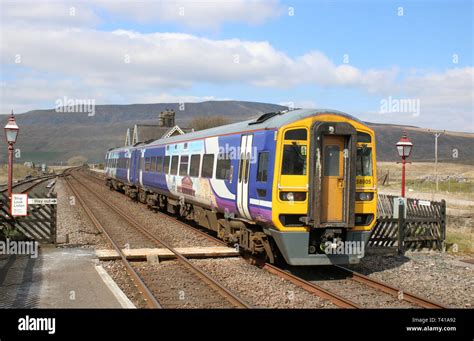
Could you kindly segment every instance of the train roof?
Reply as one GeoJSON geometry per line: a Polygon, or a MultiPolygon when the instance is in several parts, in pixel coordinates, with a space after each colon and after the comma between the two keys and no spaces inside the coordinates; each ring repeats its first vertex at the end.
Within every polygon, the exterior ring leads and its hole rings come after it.
{"type": "MultiPolygon", "coordinates": [[[[332,114],[339,115],[358,122],[365,125],[364,123],[355,117],[346,113],[340,111],[329,109],[298,109],[296,110],[262,114],[260,117],[226,125],[184,134],[156,140],[149,143],[136,146],[137,148],[146,146],[147,147],[165,144],[184,142],[193,139],[199,139],[213,136],[230,134],[248,131],[270,129],[278,129],[290,123],[304,119],[311,116],[316,116],[326,114],[332,114]]],[[[130,149],[135,147],[128,146],[130,147],[122,147],[111,150],[116,152],[122,150],[130,149]]]]}

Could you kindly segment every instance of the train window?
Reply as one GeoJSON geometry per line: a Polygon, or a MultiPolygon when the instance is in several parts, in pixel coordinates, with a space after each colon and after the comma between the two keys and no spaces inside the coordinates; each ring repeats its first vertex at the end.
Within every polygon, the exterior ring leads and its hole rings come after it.
{"type": "Polygon", "coordinates": [[[212,178],[213,173],[214,159],[214,154],[205,154],[204,156],[203,154],[203,159],[201,171],[201,177],[206,178],[212,178]]]}
{"type": "Polygon", "coordinates": [[[164,174],[169,173],[170,157],[171,156],[165,156],[164,161],[164,167],[163,172],[166,173],[164,174]]]}
{"type": "Polygon", "coordinates": [[[228,180],[229,182],[231,179],[231,161],[228,154],[219,154],[219,156],[217,160],[216,171],[216,179],[228,180]]]}
{"type": "Polygon", "coordinates": [[[282,168],[282,175],[306,175],[306,157],[307,145],[298,145],[295,143],[290,145],[284,145],[283,157],[282,168]]]}
{"type": "Polygon", "coordinates": [[[156,157],[151,157],[151,167],[150,171],[153,172],[155,172],[156,171],[156,167],[157,159],[156,157]]]}
{"type": "Polygon", "coordinates": [[[199,154],[198,154],[191,156],[191,161],[189,175],[192,177],[199,177],[200,156],[199,154]]]}
{"type": "Polygon", "coordinates": [[[289,130],[285,132],[284,140],[297,140],[306,141],[307,139],[307,130],[305,129],[292,129],[294,130],[289,130]]]}
{"type": "Polygon", "coordinates": [[[356,171],[356,175],[359,176],[372,176],[372,148],[362,147],[364,148],[358,148],[357,150],[356,171]]]}
{"type": "Polygon", "coordinates": [[[257,181],[261,182],[265,182],[267,181],[268,173],[268,165],[269,153],[267,152],[261,152],[259,153],[258,166],[257,177],[257,181]]]}
{"type": "Polygon", "coordinates": [[[172,155],[171,163],[170,174],[173,175],[177,175],[178,171],[179,156],[178,155],[174,155],[173,157],[172,155]]]}
{"type": "Polygon", "coordinates": [[[371,136],[367,133],[362,132],[358,132],[357,135],[357,142],[360,143],[371,143],[371,136]]]}
{"type": "Polygon", "coordinates": [[[323,165],[324,171],[323,170],[324,176],[339,176],[340,172],[340,167],[339,163],[340,159],[340,147],[336,145],[326,145],[324,151],[324,161],[323,165]]]}
{"type": "Polygon", "coordinates": [[[145,171],[148,171],[146,172],[150,171],[151,162],[151,158],[147,157],[146,159],[145,157],[145,171]]]}
{"type": "Polygon", "coordinates": [[[130,158],[127,158],[126,161],[126,168],[128,169],[130,166],[130,158]]]}
{"type": "Polygon", "coordinates": [[[180,164],[179,169],[179,174],[180,176],[184,176],[188,175],[188,174],[189,156],[181,156],[180,164]]]}
{"type": "Polygon", "coordinates": [[[159,157],[157,157],[157,167],[156,172],[161,173],[163,170],[163,157],[161,156],[159,157]]]}

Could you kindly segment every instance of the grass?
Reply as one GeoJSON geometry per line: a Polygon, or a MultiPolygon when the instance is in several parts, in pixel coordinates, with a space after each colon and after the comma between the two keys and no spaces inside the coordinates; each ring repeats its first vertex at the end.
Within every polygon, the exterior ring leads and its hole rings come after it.
{"type": "MultiPolygon", "coordinates": [[[[13,172],[13,176],[14,180],[19,180],[23,179],[28,175],[36,176],[39,172],[35,170],[24,166],[25,165],[18,164],[14,164],[13,172]]],[[[4,184],[7,182],[8,176],[8,170],[5,164],[3,164],[0,168],[0,184],[4,184]]]]}
{"type": "Polygon", "coordinates": [[[457,230],[448,229],[446,232],[446,243],[448,252],[453,253],[474,253],[474,239],[473,234],[471,231],[463,229],[455,229],[457,230]],[[455,249],[454,245],[457,245],[457,252],[455,249]]]}
{"type": "MultiPolygon", "coordinates": [[[[474,182],[468,181],[464,182],[448,181],[438,181],[438,192],[459,193],[474,193],[474,182]]],[[[412,188],[413,190],[425,192],[432,192],[436,190],[436,184],[434,181],[430,181],[409,180],[407,183],[407,187],[412,188]]]]}

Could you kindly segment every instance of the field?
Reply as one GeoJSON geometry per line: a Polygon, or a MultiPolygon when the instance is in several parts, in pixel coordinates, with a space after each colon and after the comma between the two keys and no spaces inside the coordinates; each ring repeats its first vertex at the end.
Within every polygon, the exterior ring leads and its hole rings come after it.
{"type": "MultiPolygon", "coordinates": [[[[38,171],[32,169],[20,164],[14,164],[13,175],[13,177],[14,181],[24,179],[27,175],[31,175],[33,176],[38,175],[38,171]]],[[[5,164],[1,164],[0,167],[0,184],[6,184],[8,179],[8,172],[7,165],[5,164]]]]}
{"type": "MultiPolygon", "coordinates": [[[[474,166],[455,163],[438,163],[438,191],[436,191],[435,172],[435,164],[431,162],[416,162],[406,165],[407,186],[406,191],[407,197],[429,200],[446,200],[448,217],[447,226],[447,244],[451,252],[457,252],[474,253],[474,166]]],[[[378,162],[378,183],[379,193],[386,194],[399,195],[401,188],[401,165],[393,162],[378,162]]]]}

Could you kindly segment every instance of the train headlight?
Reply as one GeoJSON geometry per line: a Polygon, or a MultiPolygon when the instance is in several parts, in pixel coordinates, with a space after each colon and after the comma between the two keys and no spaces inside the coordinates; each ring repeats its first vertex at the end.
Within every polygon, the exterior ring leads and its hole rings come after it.
{"type": "Polygon", "coordinates": [[[356,195],[356,200],[359,201],[371,201],[373,199],[374,195],[374,193],[372,192],[357,192],[356,195]]]}
{"type": "Polygon", "coordinates": [[[306,192],[280,192],[280,199],[283,201],[305,201],[306,199],[306,192]]]}

